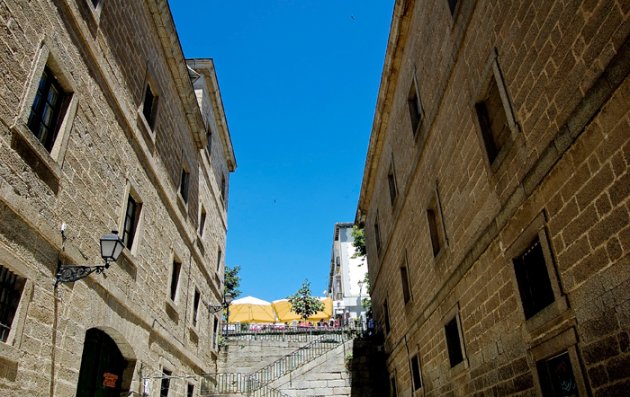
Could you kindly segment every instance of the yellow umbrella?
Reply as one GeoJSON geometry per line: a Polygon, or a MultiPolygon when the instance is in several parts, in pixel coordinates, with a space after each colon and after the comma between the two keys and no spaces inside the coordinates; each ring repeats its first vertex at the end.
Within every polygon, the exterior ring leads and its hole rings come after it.
{"type": "Polygon", "coordinates": [[[271,303],[265,301],[254,297],[249,296],[232,301],[229,308],[230,313],[228,323],[275,323],[275,315],[271,303]]]}
{"type": "Polygon", "coordinates": [[[292,306],[288,300],[289,299],[282,299],[271,302],[274,310],[275,310],[279,322],[286,322],[288,323],[294,321],[300,320],[301,318],[299,315],[292,311],[292,306]]]}
{"type": "MultiPolygon", "coordinates": [[[[290,322],[296,320],[301,320],[301,317],[292,310],[292,306],[287,299],[282,299],[280,300],[273,301],[272,305],[280,322],[290,322]]],[[[331,298],[319,298],[324,304],[324,310],[314,314],[307,319],[310,321],[327,320],[332,317],[332,309],[333,303],[331,298]]]]}
{"type": "Polygon", "coordinates": [[[314,321],[323,320],[327,321],[328,320],[332,317],[332,312],[333,302],[331,298],[320,298],[320,299],[324,304],[324,309],[321,311],[319,311],[308,318],[308,320],[314,321]]]}

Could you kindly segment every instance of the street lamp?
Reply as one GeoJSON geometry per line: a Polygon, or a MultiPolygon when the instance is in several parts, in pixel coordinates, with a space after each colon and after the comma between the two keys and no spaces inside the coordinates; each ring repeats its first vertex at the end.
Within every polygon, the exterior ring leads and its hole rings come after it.
{"type": "Polygon", "coordinates": [[[229,292],[224,295],[224,303],[223,301],[226,310],[226,314],[225,333],[225,337],[227,340],[228,336],[228,332],[229,318],[230,311],[229,307],[233,300],[233,295],[229,292]]]}
{"type": "MultiPolygon", "coordinates": [[[[60,283],[69,282],[73,282],[86,277],[94,272],[98,274],[102,273],[109,268],[111,262],[116,261],[124,248],[124,244],[118,235],[118,231],[114,231],[101,237],[100,246],[101,256],[105,262],[104,265],[85,266],[81,265],[68,265],[59,261],[55,277],[55,287],[60,283]]],[[[62,238],[65,242],[64,228],[62,228],[62,238]]]]}

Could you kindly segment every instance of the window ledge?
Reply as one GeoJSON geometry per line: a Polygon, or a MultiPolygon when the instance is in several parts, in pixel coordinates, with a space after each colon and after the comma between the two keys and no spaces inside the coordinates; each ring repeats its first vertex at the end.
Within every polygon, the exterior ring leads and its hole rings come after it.
{"type": "Polygon", "coordinates": [[[156,135],[155,128],[152,129],[148,123],[142,112],[142,107],[137,108],[137,124],[142,135],[149,148],[150,152],[154,154],[155,148],[155,137],[156,135]]]}
{"type": "Polygon", "coordinates": [[[0,342],[0,368],[2,368],[2,373],[0,377],[7,379],[10,381],[15,381],[17,377],[17,373],[19,361],[19,356],[20,354],[17,348],[6,343],[0,342]]]}
{"type": "Polygon", "coordinates": [[[566,313],[568,308],[568,304],[566,296],[562,296],[534,315],[525,321],[525,328],[528,334],[534,339],[535,336],[546,334],[547,328],[546,326],[551,322],[556,323],[559,317],[566,313]]]}
{"type": "Polygon", "coordinates": [[[56,193],[58,190],[62,172],[59,165],[46,150],[32,133],[24,123],[18,122],[9,127],[12,133],[11,146],[42,180],[45,183],[56,193]]]}
{"type": "Polygon", "coordinates": [[[169,296],[165,301],[165,310],[167,314],[175,323],[179,322],[179,314],[178,312],[176,303],[171,300],[169,296]]]}
{"type": "Polygon", "coordinates": [[[185,219],[189,218],[188,217],[188,204],[183,198],[179,192],[179,189],[177,193],[177,204],[185,219]]]}
{"type": "Polygon", "coordinates": [[[199,338],[196,328],[196,326],[192,326],[192,324],[189,328],[189,337],[190,341],[196,345],[198,344],[199,338]]]}

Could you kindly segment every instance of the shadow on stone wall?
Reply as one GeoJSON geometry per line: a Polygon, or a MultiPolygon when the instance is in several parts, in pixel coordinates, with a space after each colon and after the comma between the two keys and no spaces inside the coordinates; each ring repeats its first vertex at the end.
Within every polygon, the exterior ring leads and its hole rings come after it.
{"type": "Polygon", "coordinates": [[[381,346],[376,339],[367,339],[357,338],[354,342],[352,356],[351,360],[346,356],[346,363],[351,373],[351,397],[381,397],[388,396],[388,380],[383,350],[377,347],[381,346]]]}

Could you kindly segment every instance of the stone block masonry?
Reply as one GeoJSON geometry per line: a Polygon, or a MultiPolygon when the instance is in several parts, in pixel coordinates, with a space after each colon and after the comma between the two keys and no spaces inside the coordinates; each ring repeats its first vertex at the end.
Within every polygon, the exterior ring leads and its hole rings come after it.
{"type": "Polygon", "coordinates": [[[0,301],[0,396],[91,396],[104,387],[117,395],[123,393],[159,395],[159,389],[168,384],[173,396],[200,389],[199,376],[216,371],[218,315],[208,312],[207,306],[222,301],[223,262],[217,252],[225,253],[227,208],[221,189],[223,177],[227,182],[236,165],[224,114],[202,112],[197,94],[222,111],[212,60],[198,60],[189,68],[184,58],[166,0],[131,1],[47,0],[34,2],[0,1],[0,200],[0,296],[12,296],[0,301]],[[53,288],[53,279],[59,259],[69,265],[100,264],[99,238],[111,230],[118,230],[128,243],[121,256],[105,273],[53,288]],[[207,145],[206,125],[214,125],[213,145],[207,145]],[[206,212],[205,229],[200,231],[201,206],[206,212]],[[67,224],[64,242],[59,231],[61,223],[67,224]],[[173,378],[169,384],[160,378],[169,372],[173,378]],[[204,84],[199,83],[201,76],[208,76],[204,84]]]}
{"type": "Polygon", "coordinates": [[[390,392],[399,395],[545,395],[563,381],[578,395],[622,395],[630,384],[630,374],[618,369],[627,364],[630,324],[629,219],[630,80],[629,8],[622,2],[605,0],[589,2],[510,2],[490,1],[446,2],[397,1],[366,164],[357,220],[365,224],[374,311],[383,331],[388,320],[391,330],[385,337],[390,392]],[[412,131],[408,99],[415,86],[422,106],[422,119],[417,129],[412,131]],[[391,203],[387,178],[394,157],[399,196],[391,203]],[[411,299],[404,301],[399,268],[405,265],[411,282],[411,299]],[[426,210],[435,208],[437,222],[431,227],[426,210]],[[376,245],[375,222],[380,232],[381,249],[376,245]],[[437,251],[432,232],[443,238],[437,251]],[[562,379],[556,370],[561,367],[569,370],[562,379]]]}

